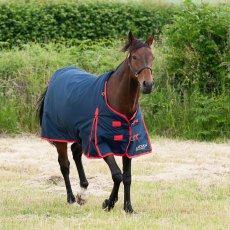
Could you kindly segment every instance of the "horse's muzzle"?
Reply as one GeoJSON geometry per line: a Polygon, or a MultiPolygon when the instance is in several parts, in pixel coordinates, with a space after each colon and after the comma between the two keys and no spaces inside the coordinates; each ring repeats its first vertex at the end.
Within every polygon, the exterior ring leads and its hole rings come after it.
{"type": "Polygon", "coordinates": [[[143,81],[142,86],[142,93],[144,94],[148,94],[152,92],[154,87],[154,83],[152,80],[151,82],[147,81],[143,81]]]}

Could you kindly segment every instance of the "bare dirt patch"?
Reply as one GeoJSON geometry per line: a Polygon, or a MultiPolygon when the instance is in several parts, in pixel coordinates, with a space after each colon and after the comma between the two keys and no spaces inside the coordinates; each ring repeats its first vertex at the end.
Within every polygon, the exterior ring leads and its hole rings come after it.
{"type": "MultiPolygon", "coordinates": [[[[163,139],[153,139],[153,153],[133,160],[133,177],[134,181],[147,181],[151,182],[162,181],[176,181],[192,179],[202,184],[211,184],[224,181],[225,183],[229,183],[230,175],[230,144],[201,143],[192,141],[182,141],[163,139]]],[[[57,160],[57,154],[55,148],[45,141],[40,140],[40,138],[35,136],[24,136],[15,138],[7,137],[0,137],[0,170],[2,175],[9,172],[18,174],[19,173],[28,175],[30,179],[24,182],[35,186],[42,187],[48,191],[53,192],[58,191],[65,192],[64,183],[59,168],[57,160]]],[[[85,166],[87,177],[90,183],[89,190],[89,194],[94,194],[99,196],[108,194],[111,189],[112,185],[111,175],[106,165],[103,160],[89,160],[83,157],[83,162],[85,166]]],[[[79,190],[79,181],[70,150],[69,157],[71,164],[71,179],[74,191],[79,190]]],[[[117,158],[120,165],[121,165],[121,159],[117,158]]]]}

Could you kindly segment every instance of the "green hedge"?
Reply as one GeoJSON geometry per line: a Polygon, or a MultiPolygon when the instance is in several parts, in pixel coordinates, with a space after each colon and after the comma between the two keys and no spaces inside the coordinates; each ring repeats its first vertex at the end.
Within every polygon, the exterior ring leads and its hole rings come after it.
{"type": "Polygon", "coordinates": [[[134,4],[110,3],[86,3],[36,4],[20,3],[22,4],[0,4],[0,44],[11,47],[13,45],[24,44],[32,41],[42,43],[50,41],[57,42],[67,41],[70,39],[76,39],[80,40],[85,39],[113,38],[117,37],[121,37],[127,34],[130,29],[136,36],[141,37],[146,36],[153,33],[157,36],[161,31],[163,26],[170,22],[173,13],[172,9],[156,7],[152,6],[148,8],[146,5],[134,4]]]}
{"type": "Polygon", "coordinates": [[[229,41],[230,35],[229,25],[230,19],[230,9],[227,5],[213,7],[209,5],[204,5],[198,6],[187,0],[174,17],[171,24],[164,27],[162,35],[162,53],[164,54],[165,66],[168,77],[167,82],[171,82],[172,85],[180,91],[186,92],[190,94],[196,89],[202,94],[206,95],[213,94],[217,95],[229,90],[230,88],[229,68],[230,52],[230,45],[229,41]]]}

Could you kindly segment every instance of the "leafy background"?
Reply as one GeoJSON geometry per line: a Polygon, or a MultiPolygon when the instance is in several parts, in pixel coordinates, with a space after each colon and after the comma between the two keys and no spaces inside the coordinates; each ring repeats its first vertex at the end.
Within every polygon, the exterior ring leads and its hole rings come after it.
{"type": "Polygon", "coordinates": [[[76,65],[88,71],[98,75],[114,68],[126,57],[119,50],[125,41],[128,31],[132,31],[138,37],[144,39],[150,34],[155,34],[155,43],[153,48],[156,58],[154,66],[154,76],[156,80],[156,90],[150,95],[141,97],[141,103],[148,128],[151,134],[188,139],[207,140],[224,140],[230,137],[230,86],[229,63],[229,4],[212,5],[208,4],[195,4],[190,1],[186,1],[181,5],[150,4],[146,1],[137,2],[133,5],[128,2],[106,1],[63,1],[1,1],[0,10],[0,133],[38,132],[39,128],[35,120],[35,108],[37,100],[46,87],[49,79],[56,69],[70,65],[76,65]]]}

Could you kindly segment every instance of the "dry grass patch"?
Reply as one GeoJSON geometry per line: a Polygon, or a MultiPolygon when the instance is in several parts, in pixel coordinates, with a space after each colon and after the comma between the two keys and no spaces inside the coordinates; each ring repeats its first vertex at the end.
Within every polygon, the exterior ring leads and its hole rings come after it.
{"type": "MultiPolygon", "coordinates": [[[[56,151],[52,146],[36,137],[32,136],[27,137],[5,138],[0,138],[0,149],[5,150],[0,153],[0,170],[1,174],[0,187],[0,229],[106,229],[226,229],[230,228],[230,150],[229,144],[202,143],[161,139],[154,139],[153,148],[154,154],[147,155],[133,160],[133,174],[132,193],[133,207],[139,213],[135,215],[127,215],[122,211],[123,201],[123,185],[119,194],[119,200],[114,209],[109,213],[104,212],[101,207],[103,200],[108,197],[112,187],[111,175],[104,160],[89,160],[84,158],[84,163],[89,181],[88,196],[88,201],[85,206],[81,207],[72,206],[67,204],[64,183],[59,168],[56,151]]],[[[75,195],[79,188],[79,182],[74,163],[70,155],[71,167],[71,179],[75,195]]],[[[117,157],[119,166],[122,160],[117,157]]]]}

